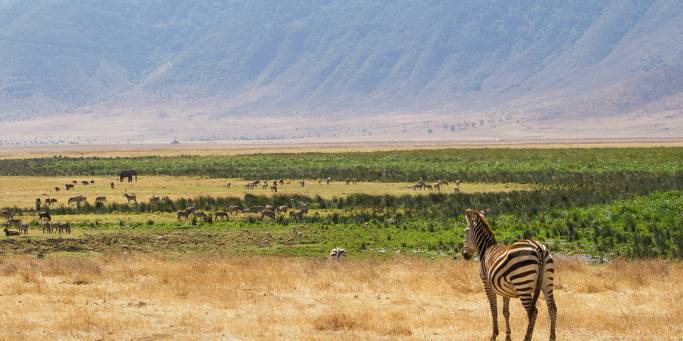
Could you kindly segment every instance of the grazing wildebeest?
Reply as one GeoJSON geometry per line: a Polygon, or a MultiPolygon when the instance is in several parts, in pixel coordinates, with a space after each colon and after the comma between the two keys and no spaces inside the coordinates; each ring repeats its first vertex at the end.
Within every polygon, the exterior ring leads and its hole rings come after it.
{"type": "Polygon", "coordinates": [[[288,209],[288,207],[286,206],[280,206],[275,210],[278,212],[286,213],[288,209]]]}
{"type": "Polygon", "coordinates": [[[299,183],[301,187],[305,187],[305,180],[300,180],[299,183]]]}
{"type": "Polygon", "coordinates": [[[194,211],[193,214],[196,218],[200,218],[203,219],[204,222],[208,222],[209,218],[209,216],[205,213],[201,211],[194,211]]]}
{"type": "Polygon", "coordinates": [[[19,219],[8,219],[6,223],[4,224],[7,226],[12,226],[16,227],[20,225],[21,224],[21,220],[19,219]]]}
{"type": "Polygon", "coordinates": [[[6,227],[5,226],[4,231],[7,237],[8,236],[19,236],[20,234],[20,232],[16,231],[11,231],[6,227]]]}
{"type": "Polygon", "coordinates": [[[122,182],[125,180],[123,179],[128,179],[128,182],[133,182],[133,178],[134,176],[136,182],[137,180],[137,171],[135,170],[122,170],[124,171],[120,171],[119,174],[120,182],[122,182]]]}
{"type": "Polygon", "coordinates": [[[95,180],[90,180],[90,184],[94,184],[95,182],[95,180]]]}
{"type": "Polygon", "coordinates": [[[62,223],[56,222],[51,224],[51,228],[52,232],[63,233],[71,234],[71,227],[69,223],[62,223]]]}
{"type": "Polygon", "coordinates": [[[327,177],[326,180],[326,184],[330,184],[331,180],[331,177],[327,177]]]}
{"type": "Polygon", "coordinates": [[[271,193],[272,192],[277,192],[278,190],[277,183],[275,182],[274,181],[273,185],[270,186],[271,193]]]}
{"type": "Polygon", "coordinates": [[[441,187],[440,188],[441,184],[438,182],[434,183],[432,186],[435,190],[440,191],[441,187]]]}
{"type": "Polygon", "coordinates": [[[29,225],[27,223],[23,223],[18,226],[19,233],[20,232],[22,234],[28,235],[28,233],[29,225]]]}
{"type": "Polygon", "coordinates": [[[39,211],[41,208],[41,199],[39,198],[37,198],[35,202],[36,211],[39,211]]]}
{"type": "Polygon", "coordinates": [[[51,215],[49,211],[42,211],[38,213],[39,217],[39,221],[51,221],[51,215]]]}
{"type": "Polygon", "coordinates": [[[163,196],[162,198],[161,196],[161,201],[166,202],[170,202],[172,201],[170,197],[168,196],[163,196]]]}
{"type": "Polygon", "coordinates": [[[272,210],[263,210],[262,212],[261,210],[261,215],[260,219],[262,220],[265,218],[263,217],[268,217],[272,219],[276,218],[275,217],[275,212],[272,210]]]}
{"type": "Polygon", "coordinates": [[[47,206],[49,206],[58,202],[59,201],[55,198],[49,198],[45,200],[47,206]]]}
{"type": "Polygon", "coordinates": [[[76,180],[72,180],[72,184],[74,185],[78,184],[78,181],[76,180]]]}
{"type": "Polygon", "coordinates": [[[185,220],[187,220],[190,213],[184,210],[180,211],[177,211],[177,220],[180,220],[182,218],[185,220]]]}
{"type": "Polygon", "coordinates": [[[224,211],[218,211],[214,213],[214,216],[215,218],[218,222],[219,218],[220,218],[224,220],[229,220],[228,214],[224,211]]]}
{"type": "Polygon", "coordinates": [[[345,249],[338,247],[337,248],[333,248],[330,252],[330,259],[333,260],[337,260],[342,259],[347,255],[347,251],[345,249]]]}
{"type": "Polygon", "coordinates": [[[137,199],[136,195],[132,194],[124,193],[123,196],[124,197],[126,198],[128,203],[130,204],[131,201],[137,203],[137,199]]]}
{"type": "Polygon", "coordinates": [[[84,180],[80,182],[84,185],[88,185],[91,183],[88,181],[84,180]]]}
{"type": "Polygon", "coordinates": [[[79,208],[81,204],[87,200],[87,197],[80,195],[77,196],[69,198],[67,203],[70,205],[75,203],[79,208]]]}
{"type": "Polygon", "coordinates": [[[66,185],[65,183],[65,190],[68,191],[71,189],[74,189],[74,185],[72,184],[67,183],[66,185]]]}
{"type": "Polygon", "coordinates": [[[54,187],[55,192],[59,192],[60,191],[60,187],[54,187]]]}
{"type": "Polygon", "coordinates": [[[115,184],[116,183],[112,182],[110,184],[111,189],[114,189],[115,188],[115,184]]]}
{"type": "Polygon", "coordinates": [[[197,209],[194,207],[188,207],[185,209],[186,213],[187,211],[189,215],[190,214],[196,211],[197,209]]]}
{"type": "Polygon", "coordinates": [[[433,189],[432,185],[428,184],[424,184],[423,188],[424,187],[426,189],[431,190],[433,189]]]}
{"type": "Polygon", "coordinates": [[[352,179],[346,178],[345,180],[345,184],[348,185],[350,184],[351,180],[352,179]]]}
{"type": "Polygon", "coordinates": [[[95,203],[98,204],[102,204],[107,201],[107,200],[106,196],[98,196],[97,198],[96,196],[95,203]]]}
{"type": "Polygon", "coordinates": [[[42,232],[45,233],[51,233],[52,231],[52,226],[50,222],[44,222],[40,224],[42,229],[42,232]]]}
{"type": "Polygon", "coordinates": [[[12,219],[14,215],[14,214],[11,210],[7,209],[2,209],[4,210],[0,211],[0,216],[1,216],[7,219],[12,219]]]}
{"type": "Polygon", "coordinates": [[[231,182],[227,182],[229,183],[226,183],[226,187],[229,188],[231,188],[231,182]]]}
{"type": "Polygon", "coordinates": [[[233,214],[240,212],[242,212],[242,208],[238,206],[234,205],[232,205],[227,208],[227,212],[233,214]]]}
{"type": "Polygon", "coordinates": [[[284,179],[281,179],[278,181],[280,185],[284,185],[284,179]]]}
{"type": "Polygon", "coordinates": [[[156,203],[160,202],[161,198],[159,196],[153,195],[155,196],[150,197],[149,202],[150,203],[156,203]]]}

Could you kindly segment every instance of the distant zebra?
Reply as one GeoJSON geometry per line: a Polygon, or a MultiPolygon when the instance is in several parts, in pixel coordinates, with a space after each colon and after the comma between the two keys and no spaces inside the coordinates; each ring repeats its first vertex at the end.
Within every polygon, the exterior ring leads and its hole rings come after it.
{"type": "Polygon", "coordinates": [[[219,219],[219,217],[223,219],[224,220],[228,220],[228,214],[224,211],[218,211],[214,213],[214,216],[217,222],[219,219]]]}
{"type": "Polygon", "coordinates": [[[333,248],[330,252],[330,259],[335,260],[339,260],[345,258],[346,254],[347,256],[347,252],[345,249],[338,247],[337,248],[333,248]]]}
{"type": "Polygon", "coordinates": [[[498,244],[490,227],[484,216],[480,212],[467,209],[465,215],[468,225],[465,231],[466,237],[464,248],[462,254],[465,259],[470,259],[474,252],[478,253],[481,265],[480,274],[489,302],[492,314],[493,324],[493,330],[492,341],[498,335],[497,304],[497,295],[503,296],[503,312],[506,324],[506,340],[510,339],[511,331],[509,325],[509,304],[510,298],[520,298],[528,316],[528,324],[525,340],[531,340],[537,315],[536,302],[542,289],[547,303],[551,323],[550,328],[550,341],[555,340],[555,333],[557,309],[553,297],[554,263],[552,256],[545,246],[536,241],[530,240],[519,241],[510,245],[498,244]]]}
{"type": "Polygon", "coordinates": [[[185,220],[187,220],[189,215],[191,213],[184,210],[181,211],[177,211],[177,218],[178,222],[182,217],[185,220]]]}
{"type": "Polygon", "coordinates": [[[205,222],[209,222],[209,216],[205,213],[201,211],[195,211],[192,213],[196,218],[200,218],[205,222]]]}
{"type": "Polygon", "coordinates": [[[107,201],[107,200],[106,196],[98,196],[97,198],[96,196],[95,203],[98,204],[102,204],[107,201]]]}
{"type": "Polygon", "coordinates": [[[261,214],[260,219],[262,220],[266,217],[273,219],[275,218],[275,212],[272,210],[264,210],[260,212],[262,213],[261,214]]]}
{"type": "Polygon", "coordinates": [[[232,205],[227,208],[227,212],[232,214],[236,214],[237,213],[242,212],[242,208],[238,206],[234,205],[232,205]]]}
{"type": "Polygon", "coordinates": [[[131,201],[136,203],[137,205],[137,199],[136,195],[132,194],[124,193],[123,196],[124,197],[126,198],[128,203],[130,204],[131,201]]]}

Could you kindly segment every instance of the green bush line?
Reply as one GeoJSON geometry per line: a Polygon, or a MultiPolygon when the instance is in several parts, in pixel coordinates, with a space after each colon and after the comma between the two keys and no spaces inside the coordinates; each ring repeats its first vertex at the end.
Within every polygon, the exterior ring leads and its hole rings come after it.
{"type": "Polygon", "coordinates": [[[486,149],[432,150],[354,153],[335,153],[271,154],[216,156],[125,157],[103,158],[98,157],[76,158],[62,157],[0,160],[0,175],[49,176],[114,175],[121,169],[137,169],[141,175],[203,176],[215,178],[238,177],[253,179],[304,178],[318,178],[331,177],[336,180],[355,178],[365,181],[408,181],[442,179],[459,179],[470,182],[510,182],[556,184],[577,184],[602,181],[631,174],[659,174],[663,176],[679,174],[683,171],[683,148],[608,148],[586,149],[486,149]]]}

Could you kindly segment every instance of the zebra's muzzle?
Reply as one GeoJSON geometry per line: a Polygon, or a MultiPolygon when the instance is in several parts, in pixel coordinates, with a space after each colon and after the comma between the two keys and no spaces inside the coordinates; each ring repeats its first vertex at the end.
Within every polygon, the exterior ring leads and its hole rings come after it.
{"type": "Polygon", "coordinates": [[[470,260],[472,258],[472,254],[471,254],[468,252],[462,252],[462,255],[465,260],[470,260]]]}

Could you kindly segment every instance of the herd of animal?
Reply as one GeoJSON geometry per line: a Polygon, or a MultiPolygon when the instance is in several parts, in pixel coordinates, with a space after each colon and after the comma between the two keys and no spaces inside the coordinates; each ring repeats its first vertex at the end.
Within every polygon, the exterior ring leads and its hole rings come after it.
{"type": "MultiPolygon", "coordinates": [[[[408,188],[415,190],[433,190],[440,191],[442,186],[449,186],[449,182],[445,180],[438,180],[434,183],[427,183],[421,180],[408,188]]],[[[460,180],[456,180],[455,185],[454,192],[459,194],[460,190],[460,184],[461,184],[460,180]]]]}
{"type": "MultiPolygon", "coordinates": [[[[550,340],[554,340],[557,311],[553,295],[554,272],[555,268],[553,259],[548,249],[537,241],[526,240],[507,245],[497,243],[490,226],[483,211],[468,210],[464,213],[468,224],[465,233],[465,243],[462,253],[465,259],[471,258],[474,253],[478,253],[481,266],[480,275],[490,304],[493,321],[492,340],[499,334],[497,319],[497,296],[503,296],[503,310],[506,326],[506,340],[510,339],[509,315],[509,302],[511,298],[520,298],[527,314],[528,324],[524,340],[531,340],[537,315],[536,303],[541,293],[545,296],[550,319],[550,340]]],[[[233,205],[217,212],[207,213],[192,207],[177,212],[177,219],[201,219],[207,222],[214,220],[229,220],[230,215],[256,215],[262,220],[266,218],[275,219],[279,213],[300,221],[308,212],[308,206],[304,205],[302,209],[292,209],[287,206],[274,207],[270,205],[245,207],[233,205]]],[[[71,233],[71,225],[67,223],[53,222],[49,209],[50,205],[56,203],[56,199],[48,198],[43,201],[36,199],[37,221],[42,228],[42,233],[71,233]]],[[[0,211],[0,216],[6,219],[3,230],[6,236],[28,235],[29,224],[15,218],[12,210],[5,209],[0,211]]],[[[277,192],[278,187],[292,182],[282,179],[273,181],[251,181],[244,185],[245,190],[260,188],[277,192]]],[[[435,190],[440,191],[442,186],[449,186],[448,182],[441,179],[430,185],[422,180],[409,187],[414,190],[435,190]]],[[[331,249],[328,257],[332,260],[341,260],[348,254],[345,249],[338,247],[331,249]]],[[[119,174],[120,181],[137,179],[137,173],[133,171],[124,171],[119,174]]],[[[80,205],[88,200],[84,195],[77,195],[68,199],[68,204],[80,205]]],[[[123,193],[128,202],[138,203],[135,194],[123,193]]],[[[168,197],[151,196],[150,202],[158,202],[171,199],[168,197]]],[[[74,189],[78,182],[74,181],[64,186],[66,190],[74,189]]],[[[100,196],[95,199],[96,203],[106,203],[106,197],[100,196]]],[[[455,180],[455,192],[460,192],[460,180],[455,180]]],[[[319,184],[330,183],[331,178],[319,179],[319,184]]],[[[79,182],[84,186],[94,184],[94,180],[79,182]]],[[[357,183],[357,179],[345,179],[346,184],[357,183]]],[[[303,232],[294,230],[297,238],[301,238],[303,232]]],[[[299,180],[299,185],[304,188],[306,180],[299,180]]],[[[109,185],[114,188],[113,182],[109,185]]]]}
{"type": "Polygon", "coordinates": [[[298,221],[300,221],[308,212],[308,205],[304,204],[303,209],[293,210],[286,206],[275,207],[270,205],[260,206],[243,207],[234,205],[229,206],[225,210],[212,213],[206,213],[193,207],[189,207],[183,210],[177,211],[177,220],[186,220],[190,217],[197,219],[201,219],[205,222],[209,222],[213,220],[219,221],[222,220],[229,220],[230,215],[245,214],[249,214],[256,215],[261,221],[265,218],[275,219],[279,213],[283,215],[288,213],[290,217],[298,221]]]}

